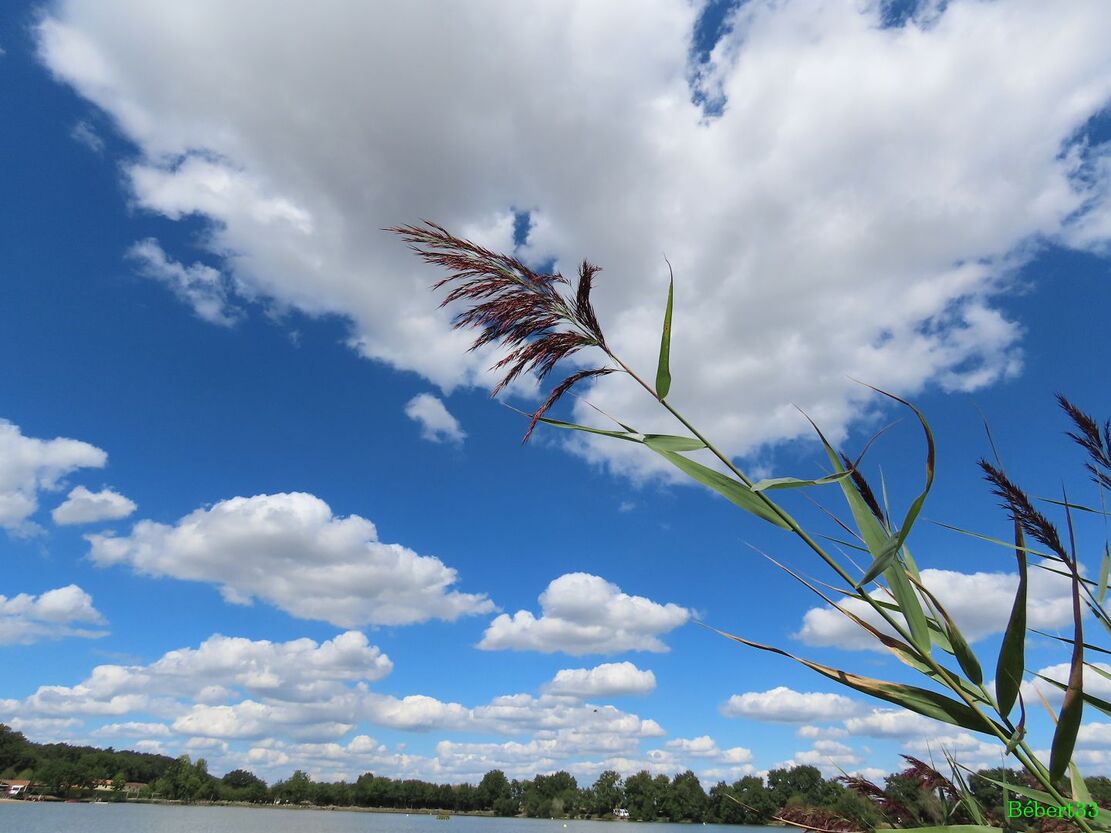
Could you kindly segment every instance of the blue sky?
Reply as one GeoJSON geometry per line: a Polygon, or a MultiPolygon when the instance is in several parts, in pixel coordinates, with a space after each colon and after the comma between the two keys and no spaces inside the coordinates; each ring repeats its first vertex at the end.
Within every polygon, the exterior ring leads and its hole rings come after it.
{"type": "MultiPolygon", "coordinates": [[[[469,354],[427,287],[438,276],[379,228],[429,217],[485,244],[570,273],[583,256],[604,267],[595,296],[611,344],[650,374],[666,286],[665,252],[677,271],[673,401],[757,474],[820,473],[822,455],[791,406],[802,405],[850,451],[896,414],[848,379],[853,376],[912,397],[930,418],[941,450],[929,518],[1005,536],[1007,527],[974,466],[987,451],[979,414],[986,415],[1012,474],[1037,489],[1086,487],[1052,398],[1060,390],[1100,419],[1111,414],[1104,369],[1111,193],[1109,11],[1097,3],[1052,10],[1028,1],[860,8],[854,3],[716,4],[554,4],[526,20],[463,3],[427,27],[416,10],[308,8],[272,16],[193,3],[187,11],[119,1],[9,7],[0,21],[0,94],[5,115],[0,234],[0,546],[6,568],[0,604],[0,718],[31,736],[206,756],[215,772],[245,766],[272,780],[302,766],[321,779],[374,773],[469,781],[496,766],[517,777],[565,767],[589,782],[600,768],[694,770],[711,782],[793,761],[862,772],[889,771],[937,731],[843,692],[790,663],[733,646],[691,623],[694,618],[861,673],[906,680],[901,666],[833,629],[810,599],[747,544],[822,575],[795,544],[624,448],[541,432],[525,447],[521,417],[489,400],[491,354],[469,354]]],[[[1009,583],[1010,556],[922,523],[911,542],[949,606],[993,657],[1002,621],[986,596],[1009,583]]],[[[912,498],[921,477],[921,439],[905,418],[870,455],[897,506],[912,498]]],[[[634,390],[606,380],[583,395],[643,430],[676,430],[634,390]]],[[[1082,735],[1082,762],[1105,772],[1108,731],[1095,724],[1082,735]]],[[[1063,629],[1060,588],[1043,586],[1038,609],[1044,628],[1063,629]]],[[[994,752],[954,729],[949,742],[966,761],[994,763],[994,752]]],[[[1031,640],[1031,669],[1064,661],[1050,643],[1031,640]]],[[[528,409],[538,392],[521,383],[506,401],[528,409]]],[[[583,404],[565,403],[562,414],[589,420],[583,404]]]]}

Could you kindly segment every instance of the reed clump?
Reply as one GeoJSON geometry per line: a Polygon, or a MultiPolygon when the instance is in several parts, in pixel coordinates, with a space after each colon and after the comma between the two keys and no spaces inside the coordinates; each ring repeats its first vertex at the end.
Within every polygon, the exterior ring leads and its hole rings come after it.
{"type": "MultiPolygon", "coordinates": [[[[1104,544],[1098,582],[1087,578],[1077,556],[1073,512],[1106,512],[1068,500],[1034,500],[1008,476],[998,459],[980,461],[981,470],[1013,521],[1013,542],[1002,542],[965,530],[957,530],[1013,550],[1020,578],[999,653],[994,659],[994,684],[987,682],[980,657],[921,576],[907,542],[934,481],[935,443],[928,421],[912,403],[885,391],[872,389],[908,409],[922,429],[926,449],[922,487],[896,522],[861,472],[860,463],[837,451],[814,424],[816,435],[827,455],[831,472],[813,478],[779,477],[754,481],[669,400],[674,275],[665,302],[657,370],[652,381],[637,373],[608,345],[590,299],[598,268],[584,260],[575,283],[559,274],[538,274],[513,257],[489,251],[428,221],[386,229],[401,236],[422,259],[451,273],[434,285],[446,291],[442,304],[469,303],[453,323],[477,331],[472,349],[497,342],[509,351],[494,367],[502,373],[495,394],[523,373],[532,372],[544,380],[560,362],[585,348],[596,348],[604,361],[564,377],[530,416],[525,441],[539,423],[639,444],[746,512],[791,534],[834,573],[834,584],[813,580],[778,562],[773,562],[922,675],[923,687],[872,678],[799,657],[782,648],[717,631],[737,643],[784,656],[844,686],[944,723],[989,736],[1029,774],[1030,784],[987,780],[1016,796],[1052,807],[1091,801],[1073,755],[1085,705],[1111,716],[1111,704],[1083,689],[1087,671],[1111,679],[1111,674],[1087,660],[1085,651],[1110,652],[1084,641],[1086,612],[1110,635],[1111,620],[1104,608],[1111,550],[1104,544]],[[1056,726],[1048,762],[1036,755],[1027,738],[1027,706],[1023,698],[1029,569],[1057,572],[1070,580],[1073,618],[1072,638],[1057,637],[1070,651],[1068,681],[1039,679],[1065,692],[1060,710],[1050,712],[1056,726]],[[549,419],[551,407],[579,382],[613,373],[626,373],[685,430],[677,435],[643,433],[616,419],[613,430],[549,419]],[[819,541],[822,536],[805,528],[775,496],[781,491],[836,485],[846,501],[848,515],[835,520],[855,540],[848,543],[868,559],[863,568],[819,541]],[[1058,528],[1036,504],[1046,502],[1064,514],[1067,544],[1058,528]],[[707,467],[687,454],[707,450],[721,466],[707,467]],[[871,612],[868,619],[853,611],[862,604],[871,612]]],[[[951,779],[919,761],[911,761],[915,779],[940,779],[934,785],[959,811],[941,825],[992,831],[991,818],[973,797],[970,772],[949,756],[951,779]]],[[[1085,452],[1085,467],[1098,489],[1111,488],[1111,420],[1101,425],[1061,395],[1058,402],[1072,425],[1069,435],[1085,452]]],[[[1086,832],[1111,828],[1104,819],[1075,817],[1067,823],[1086,832]]],[[[783,820],[820,829],[844,829],[828,820],[783,820]]],[[[872,785],[858,778],[851,785],[867,796],[872,785]]]]}

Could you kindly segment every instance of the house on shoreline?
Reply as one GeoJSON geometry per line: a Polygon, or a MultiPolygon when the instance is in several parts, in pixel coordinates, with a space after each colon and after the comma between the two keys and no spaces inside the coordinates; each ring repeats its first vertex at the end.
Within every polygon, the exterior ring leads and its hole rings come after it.
{"type": "Polygon", "coordinates": [[[41,786],[28,780],[20,779],[0,779],[0,797],[11,798],[21,798],[30,793],[33,789],[41,786]]]}

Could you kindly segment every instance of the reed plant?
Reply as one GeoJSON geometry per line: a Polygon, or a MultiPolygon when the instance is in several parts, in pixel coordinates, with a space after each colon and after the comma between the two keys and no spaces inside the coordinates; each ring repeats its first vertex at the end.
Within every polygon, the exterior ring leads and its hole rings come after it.
{"type": "MultiPolygon", "coordinates": [[[[996,782],[1008,793],[1052,807],[1091,801],[1073,755],[1085,705],[1111,716],[1111,703],[1083,690],[1086,672],[1110,678],[1111,674],[1086,659],[1087,652],[1111,652],[1084,639],[1086,613],[1111,635],[1111,619],[1104,608],[1111,552],[1104,543],[1098,581],[1087,578],[1077,555],[1073,514],[1104,511],[1071,502],[1067,496],[1048,502],[1063,515],[1066,535],[1006,473],[998,458],[979,464],[1013,523],[1013,541],[1006,542],[966,530],[957,530],[1014,551],[1019,581],[999,653],[994,659],[994,683],[986,679],[983,662],[934,592],[924,584],[907,542],[934,481],[935,441],[927,420],[913,404],[891,393],[872,389],[910,411],[922,430],[926,450],[921,488],[896,523],[860,470],[861,456],[851,460],[832,446],[816,424],[810,422],[831,466],[828,475],[753,479],[683,414],[669,395],[674,276],[668,286],[655,378],[647,378],[630,366],[608,345],[590,297],[599,268],[584,260],[575,279],[534,271],[520,260],[457,237],[432,221],[385,229],[401,236],[421,259],[449,273],[433,286],[445,292],[441,305],[464,305],[453,324],[477,331],[472,349],[499,343],[507,352],[494,367],[502,374],[494,394],[528,371],[543,380],[562,362],[590,347],[602,361],[564,377],[529,418],[525,441],[540,423],[640,445],[747,513],[794,536],[832,572],[832,582],[814,580],[777,561],[778,566],[922,676],[922,686],[878,679],[829,666],[734,634],[716,631],[739,644],[784,656],[848,688],[943,723],[990,737],[1028,773],[1034,786],[996,782]],[[1065,692],[1060,708],[1050,711],[1055,727],[1048,761],[1036,754],[1027,736],[1027,706],[1023,696],[1030,568],[1064,575],[1071,587],[1072,637],[1053,637],[1068,646],[1070,671],[1067,681],[1040,678],[1065,692]],[[614,373],[625,373],[678,422],[683,434],[643,433],[616,418],[611,430],[548,418],[551,407],[580,382],[614,373]],[[832,548],[823,535],[804,527],[776,497],[782,492],[836,484],[847,503],[847,515],[833,519],[852,538],[832,548]],[[717,464],[709,467],[688,454],[710,452],[717,464]],[[844,552],[855,549],[861,554],[862,566],[844,552]],[[871,613],[867,618],[856,612],[863,604],[871,613]]],[[[1085,452],[1087,470],[1099,490],[1111,487],[1111,422],[1100,425],[1062,396],[1059,402],[1073,428],[1069,434],[1085,452]]],[[[945,783],[971,824],[943,825],[937,830],[998,830],[972,797],[965,778],[977,777],[949,758],[954,777],[945,783]]],[[[1086,833],[1111,827],[1105,819],[1077,817],[1070,821],[1086,833]]]]}

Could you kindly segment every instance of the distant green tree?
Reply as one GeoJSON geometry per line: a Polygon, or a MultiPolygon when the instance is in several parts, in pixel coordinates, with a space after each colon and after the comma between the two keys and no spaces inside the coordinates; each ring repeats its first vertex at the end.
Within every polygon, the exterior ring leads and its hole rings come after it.
{"type": "Polygon", "coordinates": [[[493,810],[498,801],[508,801],[510,797],[510,783],[503,771],[497,769],[486,773],[477,787],[477,796],[478,806],[484,809],[493,810]]]}
{"type": "Polygon", "coordinates": [[[592,815],[599,816],[610,816],[614,810],[624,806],[624,788],[620,774],[613,770],[607,770],[602,772],[584,797],[587,811],[592,815]]]}
{"type": "Polygon", "coordinates": [[[1111,779],[1105,776],[1094,776],[1085,779],[1085,783],[1093,800],[1102,807],[1107,808],[1111,808],[1111,779]]]}
{"type": "Polygon", "coordinates": [[[817,768],[809,765],[803,765],[785,769],[774,769],[769,772],[767,778],[767,787],[777,808],[787,806],[789,802],[811,806],[816,806],[820,804],[824,795],[825,780],[817,768]]]}
{"type": "Polygon", "coordinates": [[[314,792],[314,787],[310,777],[303,770],[297,770],[286,780],[275,784],[273,790],[274,796],[283,803],[298,804],[311,802],[314,792]]]}
{"type": "Polygon", "coordinates": [[[708,798],[707,822],[711,820],[721,823],[755,825],[766,825],[778,808],[775,804],[770,793],[760,778],[755,776],[745,776],[728,787],[724,782],[720,782],[711,789],[708,798]]]}
{"type": "Polygon", "coordinates": [[[670,783],[661,809],[663,814],[672,822],[685,821],[701,821],[707,809],[707,797],[699,780],[690,769],[674,776],[670,783]]]}
{"type": "Polygon", "coordinates": [[[629,813],[630,819],[636,821],[653,821],[658,817],[657,802],[667,794],[661,795],[658,782],[644,769],[625,780],[625,806],[629,813]]]}

